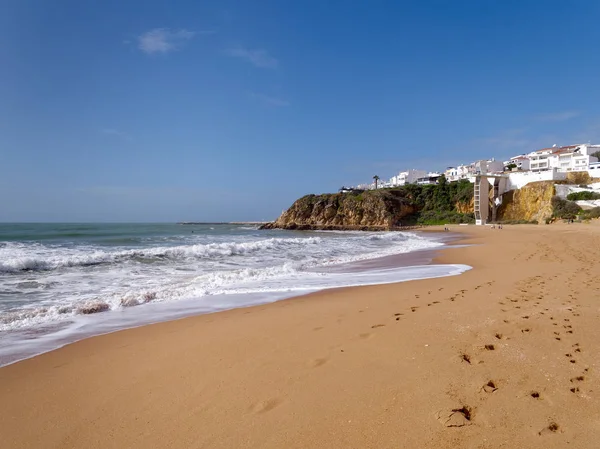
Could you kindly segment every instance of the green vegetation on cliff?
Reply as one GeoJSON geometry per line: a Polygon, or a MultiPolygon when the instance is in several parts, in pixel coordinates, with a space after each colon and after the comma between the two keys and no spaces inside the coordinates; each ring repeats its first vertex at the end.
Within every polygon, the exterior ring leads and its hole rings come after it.
{"type": "Polygon", "coordinates": [[[600,199],[600,194],[596,192],[586,191],[581,191],[579,192],[574,192],[567,195],[567,200],[571,201],[588,200],[595,200],[600,199]]]}
{"type": "Polygon", "coordinates": [[[473,203],[473,197],[474,193],[473,184],[467,180],[463,180],[456,182],[447,182],[443,175],[437,185],[420,185],[410,184],[400,188],[405,190],[418,211],[410,220],[420,224],[472,223],[474,222],[473,203]]]}
{"type": "Polygon", "coordinates": [[[338,229],[383,230],[420,224],[467,223],[474,221],[473,208],[473,186],[467,181],[448,183],[443,177],[438,185],[410,185],[396,188],[305,196],[299,199],[273,223],[266,224],[263,228],[304,229],[317,229],[334,230],[338,229]]]}

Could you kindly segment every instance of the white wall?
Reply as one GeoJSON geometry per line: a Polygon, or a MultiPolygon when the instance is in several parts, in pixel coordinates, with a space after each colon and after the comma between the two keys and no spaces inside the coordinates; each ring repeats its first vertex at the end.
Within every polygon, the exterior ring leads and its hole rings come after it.
{"type": "Polygon", "coordinates": [[[544,181],[557,181],[566,179],[567,173],[554,171],[555,170],[545,170],[547,171],[535,172],[513,172],[509,173],[508,185],[507,186],[507,191],[512,190],[519,189],[531,182],[544,181]]]}
{"type": "Polygon", "coordinates": [[[592,163],[587,170],[590,176],[594,178],[600,178],[600,163],[592,163]]]}

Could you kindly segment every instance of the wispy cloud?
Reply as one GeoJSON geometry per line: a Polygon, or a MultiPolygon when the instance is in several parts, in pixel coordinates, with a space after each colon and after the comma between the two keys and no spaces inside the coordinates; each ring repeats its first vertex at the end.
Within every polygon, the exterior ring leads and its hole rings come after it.
{"type": "Polygon", "coordinates": [[[280,107],[285,107],[290,105],[290,102],[284,99],[278,97],[266,95],[260,93],[250,92],[249,95],[252,98],[264,104],[269,106],[280,107]]]}
{"type": "Polygon", "coordinates": [[[265,50],[261,49],[248,49],[241,47],[237,47],[235,48],[229,49],[225,52],[231,56],[248,62],[259,68],[276,69],[279,65],[279,61],[265,50]]]}
{"type": "Polygon", "coordinates": [[[576,117],[580,116],[582,114],[578,111],[563,111],[561,112],[538,114],[535,118],[536,120],[542,122],[559,122],[569,120],[576,117]]]}
{"type": "MultiPolygon", "coordinates": [[[[137,37],[138,48],[146,54],[161,53],[167,53],[179,49],[187,41],[193,38],[198,33],[184,29],[176,30],[171,30],[167,28],[156,28],[142,34],[137,37]]],[[[206,34],[209,32],[202,32],[199,34],[206,34]]]]}

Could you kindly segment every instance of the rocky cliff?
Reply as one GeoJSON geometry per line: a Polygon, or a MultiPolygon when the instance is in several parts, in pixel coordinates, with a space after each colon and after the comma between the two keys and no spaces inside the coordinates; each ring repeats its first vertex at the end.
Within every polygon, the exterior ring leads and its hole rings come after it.
{"type": "Polygon", "coordinates": [[[319,230],[387,230],[402,226],[403,219],[415,213],[417,208],[404,190],[377,190],[357,193],[345,193],[314,195],[308,195],[299,199],[274,222],[263,225],[263,229],[280,228],[278,229],[319,230]]]}
{"type": "Polygon", "coordinates": [[[544,223],[546,219],[550,219],[553,214],[552,198],[555,194],[554,181],[543,181],[528,184],[519,190],[510,191],[504,195],[502,205],[498,208],[497,217],[499,221],[536,221],[539,223],[544,223]]]}
{"type": "Polygon", "coordinates": [[[281,228],[288,229],[359,230],[387,230],[416,225],[455,223],[474,223],[473,204],[473,185],[468,181],[464,181],[449,183],[443,178],[438,185],[408,185],[397,188],[317,195],[307,195],[298,200],[274,222],[263,226],[263,229],[281,228]]]}

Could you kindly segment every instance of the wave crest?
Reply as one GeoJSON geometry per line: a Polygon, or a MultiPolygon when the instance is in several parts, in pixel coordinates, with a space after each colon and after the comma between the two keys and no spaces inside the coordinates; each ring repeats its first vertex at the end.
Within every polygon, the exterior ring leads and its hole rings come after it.
{"type": "Polygon", "coordinates": [[[186,260],[219,258],[252,254],[262,251],[296,249],[303,246],[320,244],[323,239],[319,237],[289,239],[275,238],[246,242],[231,242],[160,247],[137,250],[133,249],[117,251],[87,250],[76,250],[64,248],[53,248],[38,244],[8,244],[0,249],[0,273],[16,273],[24,271],[43,271],[54,270],[67,267],[84,267],[104,264],[121,263],[130,261],[145,262],[151,262],[165,260],[186,260]]]}

